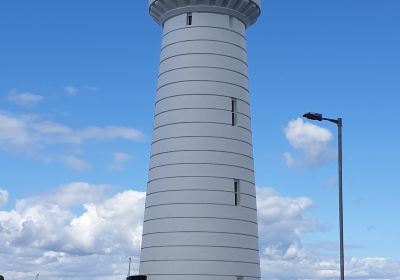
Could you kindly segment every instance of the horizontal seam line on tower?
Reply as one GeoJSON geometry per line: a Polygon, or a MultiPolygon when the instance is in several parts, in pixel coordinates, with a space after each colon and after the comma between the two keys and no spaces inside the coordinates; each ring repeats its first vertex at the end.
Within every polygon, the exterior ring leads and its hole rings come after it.
{"type": "Polygon", "coordinates": [[[198,52],[194,53],[185,53],[172,55],[161,59],[159,63],[159,66],[161,66],[161,64],[168,60],[176,57],[192,55],[209,55],[220,56],[230,58],[238,61],[242,63],[247,67],[248,67],[248,63],[245,61],[237,57],[229,55],[216,53],[206,52],[198,52]]]}
{"type": "Polygon", "coordinates": [[[234,43],[226,41],[213,39],[190,39],[188,40],[174,41],[174,42],[167,44],[161,47],[161,52],[166,48],[176,44],[184,43],[189,42],[215,42],[228,44],[236,47],[242,49],[246,54],[247,52],[246,48],[243,47],[234,43]]]}
{"type": "Polygon", "coordinates": [[[187,29],[202,28],[209,28],[222,30],[230,32],[238,35],[244,39],[246,42],[246,37],[240,33],[236,31],[226,28],[222,27],[210,26],[203,25],[205,26],[196,26],[184,27],[173,29],[169,31],[162,35],[162,39],[163,39],[168,35],[176,31],[187,29]]]}
{"type": "Polygon", "coordinates": [[[167,234],[186,233],[196,233],[215,234],[219,234],[236,235],[245,236],[259,239],[257,235],[248,234],[244,233],[233,232],[229,232],[211,231],[166,231],[163,232],[155,232],[143,233],[143,236],[158,234],[167,234]]]}
{"type": "MultiPolygon", "coordinates": [[[[148,196],[160,193],[169,192],[192,191],[196,191],[213,192],[220,192],[235,193],[232,191],[224,190],[206,189],[172,189],[168,190],[158,191],[150,192],[146,193],[146,196],[148,196]]],[[[241,195],[244,195],[249,196],[255,198],[256,198],[256,196],[251,194],[241,192],[241,195]]]]}
{"type": "MultiPolygon", "coordinates": [[[[150,183],[157,180],[169,179],[176,178],[215,178],[228,179],[232,179],[231,177],[215,176],[206,176],[194,175],[192,176],[173,176],[161,177],[149,180],[147,183],[150,183]]],[[[254,185],[254,182],[246,180],[247,179],[236,178],[239,180],[250,183],[250,184],[254,185]]]]}
{"type": "MultiPolygon", "coordinates": [[[[222,95],[220,94],[175,94],[173,95],[164,97],[156,100],[155,104],[157,105],[160,101],[162,101],[166,99],[178,97],[187,96],[213,96],[222,97],[231,98],[235,96],[222,95]]],[[[241,101],[245,103],[250,106],[250,104],[248,101],[235,97],[236,99],[241,101]]]]}
{"type": "MultiPolygon", "coordinates": [[[[190,110],[209,110],[222,111],[230,113],[232,113],[232,111],[231,109],[213,108],[200,107],[194,108],[186,107],[188,108],[181,108],[171,109],[156,113],[154,116],[155,117],[156,117],[162,114],[175,111],[190,110]]],[[[251,117],[243,113],[239,112],[235,112],[235,114],[241,115],[248,118],[250,121],[251,119],[251,117]]]]}
{"type": "MultiPolygon", "coordinates": [[[[255,211],[257,211],[257,209],[250,207],[242,205],[239,205],[240,207],[249,209],[255,211]]],[[[254,196],[254,198],[255,198],[255,197],[254,196]]],[[[236,205],[236,207],[237,207],[237,206],[236,205]]]]}
{"type": "Polygon", "coordinates": [[[242,140],[233,138],[217,136],[208,136],[204,135],[198,136],[189,136],[185,135],[187,136],[177,136],[161,138],[152,142],[152,145],[158,142],[166,140],[184,138],[208,138],[223,139],[232,140],[240,142],[247,144],[252,147],[252,144],[249,142],[242,140]]]}
{"type": "Polygon", "coordinates": [[[243,169],[253,172],[255,171],[253,169],[241,166],[228,164],[220,163],[210,163],[198,162],[200,163],[192,162],[188,163],[182,162],[184,163],[176,163],[164,164],[151,167],[149,170],[153,170],[154,169],[168,166],[183,165],[208,165],[223,166],[239,168],[243,169]]]}
{"type": "Polygon", "coordinates": [[[257,262],[240,261],[236,260],[211,260],[193,259],[152,259],[154,260],[148,259],[150,260],[141,260],[140,262],[181,262],[192,262],[190,261],[197,262],[214,262],[233,263],[241,263],[259,265],[259,263],[257,262]]]}
{"type": "Polygon", "coordinates": [[[245,154],[229,151],[217,150],[212,150],[206,149],[200,150],[186,149],[184,150],[172,150],[163,152],[155,153],[150,155],[150,158],[152,158],[159,155],[171,153],[182,152],[211,152],[224,153],[233,154],[246,157],[250,159],[253,159],[253,157],[245,154]]]}
{"type": "Polygon", "coordinates": [[[252,132],[252,130],[240,125],[238,125],[235,127],[241,128],[250,132],[251,134],[252,132]]]}
{"type": "Polygon", "coordinates": [[[149,219],[142,221],[144,222],[148,222],[158,220],[178,219],[207,219],[212,220],[210,219],[222,220],[237,221],[255,224],[257,225],[257,222],[248,220],[234,218],[220,217],[212,217],[208,216],[202,217],[190,217],[172,216],[170,217],[162,217],[149,219]]]}
{"type": "Polygon", "coordinates": [[[164,87],[172,85],[181,83],[200,82],[206,82],[217,83],[226,84],[234,86],[241,88],[247,92],[248,94],[249,92],[249,90],[243,86],[233,83],[229,82],[214,80],[199,79],[197,80],[183,80],[166,83],[160,86],[155,90],[158,91],[164,87]]]}
{"type": "Polygon", "coordinates": [[[143,249],[158,248],[183,247],[197,247],[216,248],[222,248],[237,249],[241,249],[246,250],[255,251],[259,252],[259,249],[250,248],[244,247],[231,246],[215,245],[162,245],[164,246],[161,245],[157,246],[144,246],[140,248],[143,249]]]}
{"type": "Polygon", "coordinates": [[[225,206],[240,207],[244,207],[252,210],[257,211],[257,209],[241,205],[237,206],[233,204],[219,203],[209,203],[211,202],[197,203],[193,202],[189,203],[181,203],[176,202],[172,203],[163,203],[151,205],[146,205],[145,208],[146,209],[154,207],[164,206],[171,205],[218,205],[225,206]]]}
{"type": "Polygon", "coordinates": [[[171,72],[184,69],[215,69],[227,71],[232,72],[238,74],[242,76],[246,79],[249,80],[248,76],[238,71],[227,68],[222,67],[206,66],[186,66],[184,67],[180,67],[167,70],[163,72],[159,73],[158,78],[159,78],[163,75],[169,72],[171,72]]]}
{"type": "Polygon", "coordinates": [[[174,125],[185,124],[209,124],[222,125],[235,128],[241,128],[251,133],[253,132],[249,129],[245,127],[237,125],[234,126],[230,123],[214,122],[196,121],[188,121],[186,122],[181,122],[169,123],[157,126],[153,128],[153,131],[157,130],[163,127],[174,125]]]}

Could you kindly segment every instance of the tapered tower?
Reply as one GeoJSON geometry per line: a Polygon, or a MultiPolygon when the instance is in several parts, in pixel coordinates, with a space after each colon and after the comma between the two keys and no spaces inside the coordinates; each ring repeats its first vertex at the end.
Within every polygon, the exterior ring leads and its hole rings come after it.
{"type": "Polygon", "coordinates": [[[147,193],[140,264],[140,273],[152,280],[241,280],[260,279],[256,198],[254,179],[251,123],[248,82],[246,39],[245,30],[260,16],[260,0],[149,0],[150,15],[163,29],[150,165],[147,193]]]}

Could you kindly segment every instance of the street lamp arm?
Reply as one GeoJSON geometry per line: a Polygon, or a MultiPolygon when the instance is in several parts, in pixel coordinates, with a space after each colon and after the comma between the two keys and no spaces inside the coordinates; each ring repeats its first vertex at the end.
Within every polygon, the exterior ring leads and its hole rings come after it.
{"type": "Polygon", "coordinates": [[[335,119],[327,118],[322,118],[322,120],[324,120],[334,123],[339,126],[342,127],[343,124],[342,119],[342,118],[335,119]]]}

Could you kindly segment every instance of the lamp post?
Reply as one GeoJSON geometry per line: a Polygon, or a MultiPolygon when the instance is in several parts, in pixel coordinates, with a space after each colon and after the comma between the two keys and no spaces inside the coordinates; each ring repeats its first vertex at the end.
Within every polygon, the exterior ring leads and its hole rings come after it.
{"type": "Polygon", "coordinates": [[[340,280],[344,280],[344,253],[343,230],[343,197],[342,186],[343,182],[342,177],[342,127],[343,125],[342,118],[335,119],[327,118],[323,118],[322,114],[309,112],[303,115],[303,117],[312,120],[321,121],[325,120],[336,124],[338,128],[338,168],[339,190],[339,215],[340,237],[340,280]]]}

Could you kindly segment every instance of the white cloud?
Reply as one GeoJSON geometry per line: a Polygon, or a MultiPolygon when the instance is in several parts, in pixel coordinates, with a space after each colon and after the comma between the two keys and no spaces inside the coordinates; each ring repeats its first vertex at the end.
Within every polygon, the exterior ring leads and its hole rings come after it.
{"type": "Polygon", "coordinates": [[[82,205],[86,203],[98,203],[106,199],[106,191],[112,187],[105,185],[93,185],[83,182],[73,182],[68,184],[62,185],[55,189],[39,196],[18,200],[16,207],[18,211],[25,209],[31,205],[44,204],[54,204],[59,206],[64,209],[68,209],[68,208],[82,205]]]}
{"type": "MultiPolygon", "coordinates": [[[[286,138],[291,146],[302,153],[304,156],[304,165],[309,166],[318,165],[336,158],[335,152],[329,145],[333,138],[332,133],[326,129],[310,123],[306,123],[300,118],[298,118],[289,122],[287,127],[284,130],[286,138]]],[[[287,163],[288,163],[288,158],[289,153],[285,153],[284,156],[287,163]]],[[[289,163],[294,163],[294,158],[289,159],[289,163]]]]}
{"type": "MultiPolygon", "coordinates": [[[[261,259],[261,264],[262,274],[265,275],[265,279],[272,280],[292,279],[325,280],[330,280],[339,279],[339,264],[337,260],[326,257],[319,257],[310,251],[296,258],[288,260],[284,259],[274,258],[264,255],[261,259]]],[[[367,280],[400,280],[398,272],[400,268],[400,262],[386,259],[372,258],[365,258],[361,259],[351,258],[345,261],[345,273],[346,279],[367,280]]]]}
{"type": "Polygon", "coordinates": [[[0,190],[0,207],[5,206],[8,202],[8,195],[9,197],[8,191],[1,189],[0,190]]]}
{"type": "Polygon", "coordinates": [[[144,137],[141,132],[132,128],[122,127],[116,127],[112,126],[106,127],[88,127],[83,129],[77,130],[73,129],[61,124],[50,122],[40,122],[32,125],[33,132],[41,133],[44,142],[51,144],[55,143],[72,144],[81,144],[86,141],[93,140],[110,140],[121,139],[131,141],[142,141],[144,137]]]}
{"type": "Polygon", "coordinates": [[[119,171],[123,169],[126,162],[130,160],[132,158],[129,154],[123,153],[114,153],[113,158],[113,163],[107,168],[111,171],[119,171]]]}
{"type": "Polygon", "coordinates": [[[77,129],[72,128],[60,123],[46,121],[34,116],[15,116],[0,112],[0,149],[7,150],[13,149],[19,151],[28,152],[32,152],[49,145],[62,144],[77,145],[82,144],[87,141],[99,140],[106,141],[120,139],[128,141],[143,141],[144,137],[143,133],[133,128],[113,126],[101,127],[88,127],[77,129]]]}
{"type": "Polygon", "coordinates": [[[79,91],[79,88],[72,86],[68,86],[64,87],[64,90],[66,94],[73,96],[79,93],[80,89],[79,91]]]}
{"type": "Polygon", "coordinates": [[[132,255],[134,260],[133,271],[137,270],[137,265],[140,248],[145,193],[133,191],[124,191],[106,198],[104,191],[110,187],[99,185],[92,185],[85,183],[70,183],[41,196],[18,200],[15,209],[8,211],[0,211],[0,267],[7,279],[23,279],[32,278],[38,271],[44,279],[110,279],[121,278],[126,272],[126,261],[125,256],[132,255]],[[77,207],[82,207],[81,211],[76,211],[77,207]]]}
{"type": "Polygon", "coordinates": [[[91,165],[86,161],[77,157],[73,156],[67,156],[63,158],[64,163],[70,168],[76,171],[85,171],[90,169],[91,167],[91,165]]]}
{"type": "Polygon", "coordinates": [[[17,118],[4,114],[0,113],[0,146],[5,144],[16,145],[26,145],[31,143],[32,139],[30,133],[29,133],[27,124],[28,120],[25,117],[17,118]]]}
{"type": "MultiPolygon", "coordinates": [[[[303,197],[296,198],[284,197],[275,192],[274,190],[266,188],[257,189],[258,217],[260,237],[261,266],[263,279],[274,280],[292,280],[297,279],[320,280],[333,280],[339,278],[339,263],[329,255],[325,256],[319,252],[320,246],[314,248],[302,244],[302,239],[306,233],[324,229],[315,220],[306,216],[306,212],[313,206],[313,202],[309,198],[303,197]]],[[[368,280],[372,279],[377,280],[399,280],[400,262],[386,259],[366,258],[362,259],[350,258],[345,261],[346,279],[368,280]]]]}
{"type": "Polygon", "coordinates": [[[21,106],[32,106],[36,105],[41,102],[44,98],[43,96],[30,93],[31,92],[18,92],[17,90],[13,90],[8,94],[7,99],[11,102],[21,106]]]}
{"type": "Polygon", "coordinates": [[[81,251],[89,253],[114,253],[123,252],[127,253],[131,251],[138,254],[140,247],[142,227],[142,219],[144,204],[145,193],[130,191],[120,193],[100,204],[84,204],[85,213],[78,217],[72,220],[67,230],[67,235],[70,236],[71,242],[70,246],[81,251]]]}
{"type": "Polygon", "coordinates": [[[306,233],[315,231],[322,230],[322,226],[318,224],[316,220],[304,216],[305,212],[312,207],[313,203],[309,198],[303,197],[297,198],[295,199],[281,196],[272,189],[268,188],[258,188],[257,193],[258,219],[260,236],[263,236],[262,242],[266,244],[273,244],[274,248],[269,248],[273,251],[279,250],[283,256],[291,247],[300,243],[300,237],[306,233]]]}
{"type": "MultiPolygon", "coordinates": [[[[138,267],[143,216],[145,193],[130,190],[107,196],[106,191],[110,187],[102,185],[92,185],[85,183],[69,183],[41,196],[19,200],[12,211],[0,211],[0,267],[6,278],[20,280],[33,278],[38,271],[44,279],[54,280],[67,278],[74,280],[110,280],[123,278],[127,271],[126,255],[133,256],[133,272],[137,271],[138,267]],[[75,210],[78,206],[83,207],[79,213],[75,210]]],[[[318,255],[308,247],[302,244],[301,239],[308,232],[322,229],[317,222],[306,215],[313,203],[309,198],[303,197],[295,198],[283,197],[271,189],[261,188],[258,192],[258,200],[261,246],[261,266],[264,280],[293,280],[298,279],[321,280],[338,279],[338,261],[329,256],[318,255]]],[[[379,258],[366,258],[362,259],[348,258],[345,265],[347,278],[361,280],[399,280],[400,262],[379,258]]]]}

